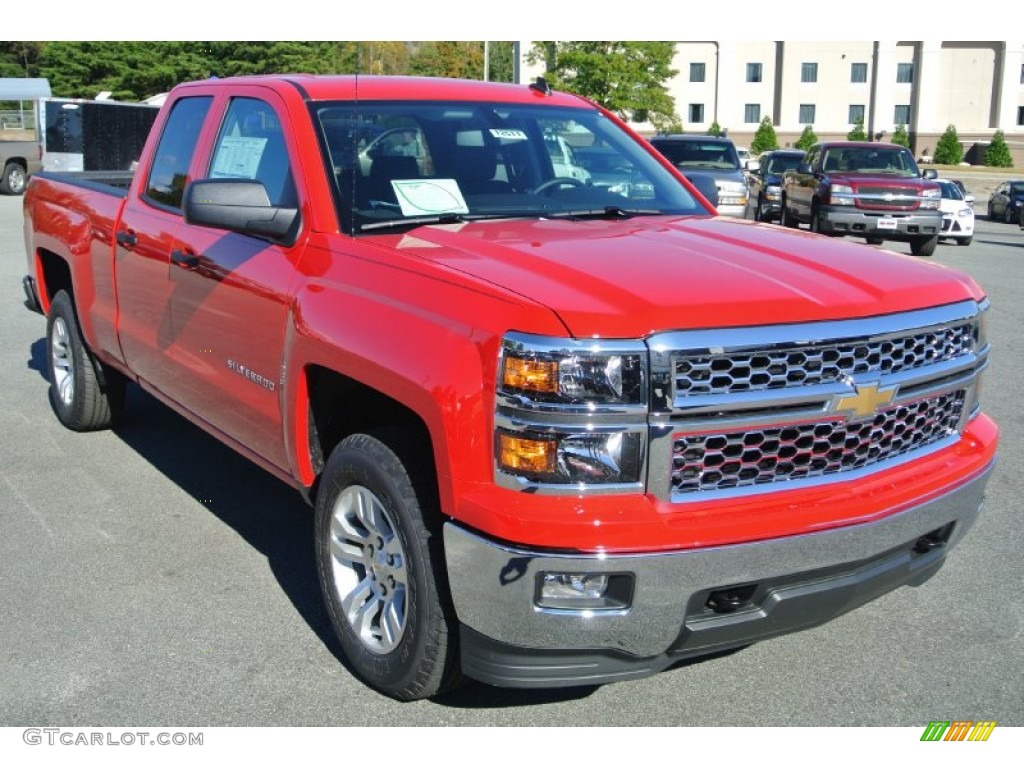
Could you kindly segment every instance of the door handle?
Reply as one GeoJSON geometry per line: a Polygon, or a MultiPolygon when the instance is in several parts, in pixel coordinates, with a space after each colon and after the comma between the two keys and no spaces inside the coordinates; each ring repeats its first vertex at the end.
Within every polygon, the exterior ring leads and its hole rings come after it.
{"type": "Polygon", "coordinates": [[[195,269],[199,263],[199,256],[187,250],[175,249],[170,253],[171,262],[181,267],[191,270],[195,269]]]}
{"type": "Polygon", "coordinates": [[[116,240],[118,244],[127,249],[133,248],[137,244],[138,239],[135,233],[130,230],[121,230],[116,233],[116,240]]]}

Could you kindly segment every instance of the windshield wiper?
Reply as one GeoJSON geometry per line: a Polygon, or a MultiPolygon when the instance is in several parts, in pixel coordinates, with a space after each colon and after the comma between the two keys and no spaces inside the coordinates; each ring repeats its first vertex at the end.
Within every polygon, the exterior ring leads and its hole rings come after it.
{"type": "Polygon", "coordinates": [[[656,209],[627,209],[617,206],[606,206],[598,209],[591,209],[548,212],[546,215],[552,218],[559,217],[578,219],[594,218],[617,219],[627,219],[636,216],[664,215],[664,211],[656,209]]]}
{"type": "Polygon", "coordinates": [[[465,215],[453,213],[446,213],[438,215],[392,219],[360,225],[360,231],[368,231],[382,229],[388,229],[406,226],[415,226],[429,224],[452,224],[467,221],[465,215]]]}

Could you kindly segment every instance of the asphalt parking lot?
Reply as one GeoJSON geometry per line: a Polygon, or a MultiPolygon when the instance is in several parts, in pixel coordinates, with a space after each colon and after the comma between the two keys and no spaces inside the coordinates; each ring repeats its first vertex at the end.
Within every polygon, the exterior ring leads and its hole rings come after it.
{"type": "MultiPolygon", "coordinates": [[[[652,678],[602,687],[555,691],[506,691],[475,684],[436,700],[401,705],[363,686],[341,665],[320,598],[312,560],[312,516],[297,494],[136,389],[130,390],[125,423],[112,433],[78,434],[62,429],[48,405],[43,318],[25,310],[20,282],[25,266],[20,198],[0,197],[0,463],[0,726],[268,726],[491,725],[921,726],[932,720],[995,720],[1001,725],[1024,726],[1024,624],[1021,504],[1024,487],[1024,231],[980,218],[972,246],[940,245],[931,261],[965,270],[988,290],[992,303],[990,333],[994,350],[983,396],[985,408],[1002,426],[1001,454],[982,519],[936,577],[919,589],[903,588],[818,629],[755,645],[733,654],[675,668],[652,678]]],[[[904,244],[888,244],[895,251],[910,253],[904,244]]]]}

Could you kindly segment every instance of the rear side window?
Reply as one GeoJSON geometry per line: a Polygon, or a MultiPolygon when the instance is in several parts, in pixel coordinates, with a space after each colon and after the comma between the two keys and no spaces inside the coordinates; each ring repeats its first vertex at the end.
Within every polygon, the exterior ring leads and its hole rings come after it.
{"type": "Polygon", "coordinates": [[[145,192],[145,196],[151,201],[164,206],[180,210],[189,168],[202,126],[212,101],[211,96],[185,98],[176,102],[164,128],[155,154],[145,192]]]}

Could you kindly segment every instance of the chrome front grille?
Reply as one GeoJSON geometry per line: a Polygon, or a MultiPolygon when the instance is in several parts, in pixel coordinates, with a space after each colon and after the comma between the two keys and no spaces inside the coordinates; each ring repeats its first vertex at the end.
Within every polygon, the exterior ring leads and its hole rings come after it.
{"type": "Polygon", "coordinates": [[[856,203],[858,208],[881,210],[904,211],[916,209],[919,204],[919,190],[914,188],[872,187],[859,186],[857,190],[856,203]]]}
{"type": "Polygon", "coordinates": [[[713,491],[817,477],[858,469],[929,446],[956,433],[966,403],[963,390],[880,411],[872,416],[848,421],[837,420],[708,434],[678,436],[674,441],[671,481],[673,491],[680,493],[713,491]]]}
{"type": "Polygon", "coordinates": [[[650,443],[648,455],[648,488],[654,495],[679,502],[725,495],[768,492],[771,487],[834,482],[908,461],[954,443],[977,408],[978,377],[987,364],[988,348],[982,320],[987,304],[965,301],[954,305],[858,320],[658,334],[647,340],[650,351],[650,443]]]}
{"type": "Polygon", "coordinates": [[[835,382],[856,374],[874,372],[890,374],[954,359],[971,351],[976,343],[976,326],[972,323],[962,323],[956,326],[900,335],[883,339],[863,339],[846,342],[817,343],[756,351],[723,352],[715,354],[680,354],[675,361],[675,389],[678,394],[723,394],[835,382]]]}

